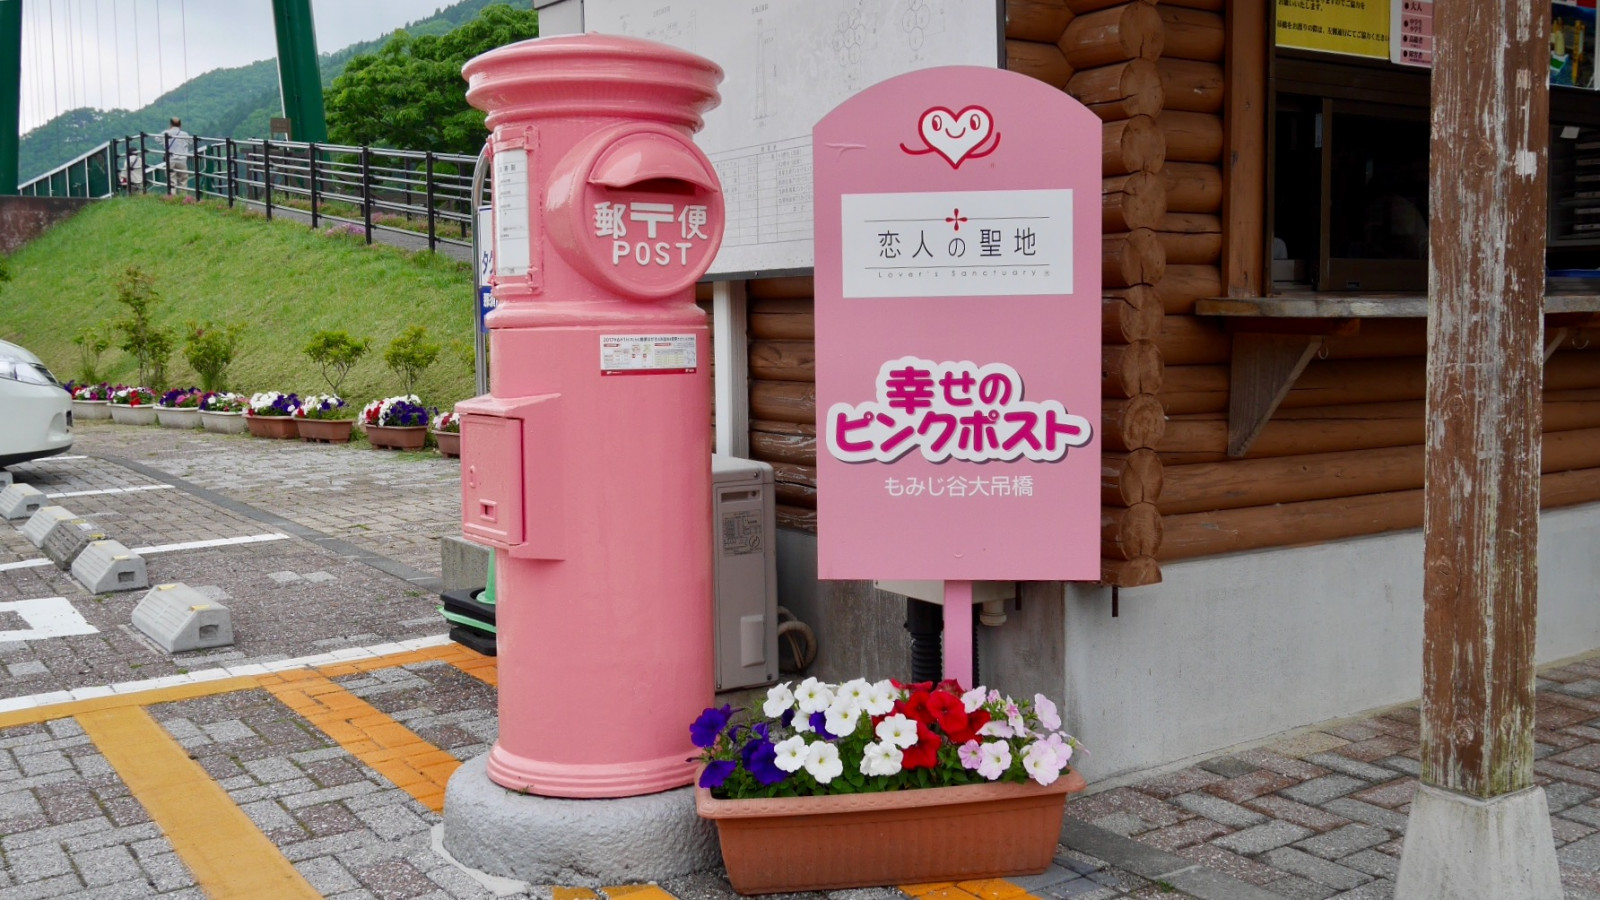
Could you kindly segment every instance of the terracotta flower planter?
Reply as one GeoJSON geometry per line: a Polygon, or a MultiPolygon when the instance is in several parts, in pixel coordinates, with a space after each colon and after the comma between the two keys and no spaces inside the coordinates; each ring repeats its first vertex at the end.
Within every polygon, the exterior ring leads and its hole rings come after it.
{"type": "Polygon", "coordinates": [[[246,432],[247,426],[245,414],[241,412],[225,412],[206,410],[202,410],[200,416],[202,426],[206,432],[225,434],[241,434],[246,432]]]}
{"type": "Polygon", "coordinates": [[[418,450],[424,447],[428,430],[428,426],[389,426],[367,425],[365,429],[372,447],[402,450],[418,450]]]}
{"type": "Polygon", "coordinates": [[[439,453],[444,456],[455,458],[460,456],[460,432],[454,432],[432,431],[439,453]]]}
{"type": "Polygon", "coordinates": [[[156,407],[148,405],[134,406],[119,404],[109,404],[111,417],[115,423],[127,425],[151,425],[156,423],[156,407]]]}
{"type": "Polygon", "coordinates": [[[201,427],[200,409],[194,408],[157,407],[157,421],[163,427],[179,429],[193,429],[201,427]]]}
{"type": "Polygon", "coordinates": [[[286,416],[256,416],[247,414],[245,418],[250,434],[257,437],[273,439],[297,439],[300,434],[294,418],[286,416]]]}
{"type": "Polygon", "coordinates": [[[74,420],[99,420],[110,419],[111,415],[108,401],[80,400],[74,399],[72,405],[74,420]]]}
{"type": "Polygon", "coordinates": [[[846,888],[957,881],[1041,873],[1051,864],[1059,838],[1066,796],[1085,789],[1084,779],[1072,769],[1051,785],[1000,783],[870,794],[768,799],[715,800],[705,789],[697,789],[697,812],[716,823],[730,884],[741,894],[834,890],[846,888]]]}
{"type": "Polygon", "coordinates": [[[339,443],[349,443],[355,422],[354,419],[322,419],[296,418],[299,436],[302,440],[310,442],[339,443]]]}

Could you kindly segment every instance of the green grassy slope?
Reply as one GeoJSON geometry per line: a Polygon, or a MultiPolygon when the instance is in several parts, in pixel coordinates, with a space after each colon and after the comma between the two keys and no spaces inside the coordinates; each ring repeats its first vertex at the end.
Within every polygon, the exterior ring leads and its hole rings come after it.
{"type": "MultiPolygon", "coordinates": [[[[248,323],[228,379],[230,388],[242,391],[327,392],[319,371],[300,351],[314,331],[340,328],[373,341],[373,350],[356,366],[342,388],[346,398],[360,402],[401,392],[401,382],[382,362],[382,349],[407,326],[421,323],[445,350],[422,378],[418,391],[426,404],[444,406],[475,393],[470,357],[473,321],[471,268],[444,257],[362,244],[359,238],[313,232],[303,224],[264,218],[212,204],[184,204],[152,196],[102,201],[52,229],[8,259],[13,279],[0,285],[0,336],[37,352],[63,381],[77,376],[79,356],[72,339],[90,325],[123,317],[127,308],[116,302],[116,278],[131,265],[151,275],[161,299],[154,319],[179,328],[188,320],[248,323]]],[[[138,370],[130,356],[115,347],[102,357],[113,381],[132,382],[138,370]]],[[[181,340],[168,368],[172,387],[199,383],[181,354],[181,340]]]]}

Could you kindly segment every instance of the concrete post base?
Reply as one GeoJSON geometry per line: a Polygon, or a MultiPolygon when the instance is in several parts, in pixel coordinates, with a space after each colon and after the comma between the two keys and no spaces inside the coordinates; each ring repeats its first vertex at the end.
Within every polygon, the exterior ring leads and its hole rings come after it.
{"type": "Polygon", "coordinates": [[[1538,786],[1485,801],[1427,785],[1420,786],[1410,811],[1394,900],[1506,900],[1561,900],[1563,893],[1545,794],[1538,786]]]}
{"type": "Polygon", "coordinates": [[[486,754],[461,765],[448,782],[443,817],[444,847],[458,863],[490,874],[538,885],[555,884],[572,887],[594,887],[659,880],[719,866],[721,859],[715,826],[696,815],[692,787],[643,796],[614,799],[563,799],[521,794],[506,789],[488,779],[486,754]]]}

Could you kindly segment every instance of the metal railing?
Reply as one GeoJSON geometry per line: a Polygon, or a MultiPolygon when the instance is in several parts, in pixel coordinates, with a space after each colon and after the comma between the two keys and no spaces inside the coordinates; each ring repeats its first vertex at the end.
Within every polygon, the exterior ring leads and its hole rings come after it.
{"type": "Polygon", "coordinates": [[[336,227],[357,228],[369,244],[376,233],[406,234],[425,239],[430,251],[442,244],[471,249],[476,205],[471,189],[476,156],[260,139],[242,140],[190,136],[175,142],[169,135],[141,133],[101,145],[74,160],[20,186],[19,193],[32,196],[108,197],[115,194],[160,193],[246,204],[264,211],[269,219],[280,214],[308,220],[313,228],[336,227]]]}

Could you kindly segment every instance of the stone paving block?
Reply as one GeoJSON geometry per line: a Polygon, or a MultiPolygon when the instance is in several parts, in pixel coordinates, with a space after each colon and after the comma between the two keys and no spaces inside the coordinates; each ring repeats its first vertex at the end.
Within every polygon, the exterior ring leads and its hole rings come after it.
{"type": "Polygon", "coordinates": [[[1354,799],[1391,809],[1400,807],[1412,802],[1418,786],[1418,779],[1406,777],[1397,779],[1351,795],[1354,799]]]}
{"type": "Polygon", "coordinates": [[[1339,892],[1299,876],[1290,875],[1266,884],[1264,888],[1290,900],[1326,900],[1339,892]]]}
{"type": "Polygon", "coordinates": [[[1385,829],[1361,823],[1354,823],[1298,842],[1295,847],[1325,859],[1338,859],[1383,843],[1389,840],[1391,836],[1385,829]]]}
{"type": "Polygon", "coordinates": [[[142,871],[129,850],[120,846],[113,846],[74,855],[74,863],[81,876],[89,887],[102,887],[142,877],[142,871]]]}
{"type": "Polygon", "coordinates": [[[1268,818],[1260,813],[1208,794],[1196,792],[1182,795],[1173,798],[1168,802],[1218,823],[1234,828],[1241,828],[1259,824],[1268,818]]]}
{"type": "Polygon", "coordinates": [[[1570,807],[1561,811],[1558,815],[1563,818],[1582,823],[1589,826],[1600,828],[1600,809],[1585,804],[1570,807]]]}
{"type": "Polygon", "coordinates": [[[355,815],[383,840],[393,840],[427,831],[431,827],[431,823],[425,820],[410,809],[403,806],[390,806],[357,811],[355,815]]]}
{"type": "Polygon", "coordinates": [[[1241,830],[1211,842],[1214,846],[1245,856],[1260,854],[1272,849],[1299,841],[1313,834],[1310,830],[1286,822],[1273,821],[1241,830]]]}
{"type": "Polygon", "coordinates": [[[1289,847],[1281,847],[1270,851],[1262,857],[1262,861],[1274,867],[1339,891],[1347,891],[1372,880],[1372,876],[1289,847]]]}
{"type": "Polygon", "coordinates": [[[1571,866],[1591,872],[1600,872],[1600,835],[1595,835],[1568,844],[1557,850],[1557,859],[1562,866],[1571,866]]]}
{"type": "Polygon", "coordinates": [[[73,872],[71,857],[56,843],[44,843],[9,851],[5,854],[7,871],[18,883],[25,884],[44,880],[73,872]]]}
{"type": "Polygon", "coordinates": [[[1406,756],[1393,756],[1379,760],[1378,764],[1398,772],[1414,777],[1420,777],[1421,767],[1420,761],[1406,756]]]}
{"type": "Polygon", "coordinates": [[[337,580],[336,576],[330,573],[322,571],[313,571],[315,572],[306,573],[303,577],[305,581],[315,584],[331,582],[337,580]]]}
{"type": "Polygon", "coordinates": [[[46,534],[55,527],[58,522],[63,522],[76,518],[75,514],[66,508],[58,505],[43,505],[38,508],[27,520],[20,530],[22,535],[37,548],[42,547],[46,534]]]}
{"type": "MultiPolygon", "coordinates": [[[[1381,880],[1372,882],[1336,896],[1333,900],[1392,900],[1395,888],[1394,882],[1390,880],[1381,880]]],[[[1565,900],[1582,900],[1574,897],[1569,893],[1565,900]]]]}
{"type": "Polygon", "coordinates": [[[1120,811],[1094,819],[1090,822],[1095,826],[1125,837],[1143,833],[1151,830],[1154,826],[1132,813],[1124,811],[1120,811]]]}
{"type": "Polygon", "coordinates": [[[1328,770],[1299,758],[1289,756],[1264,748],[1255,749],[1237,754],[1238,758],[1296,780],[1308,780],[1328,774],[1328,770]]]}
{"type": "Polygon", "coordinates": [[[1399,859],[1371,849],[1352,854],[1341,859],[1340,864],[1378,878],[1392,879],[1398,875],[1399,859]]]}
{"type": "Polygon", "coordinates": [[[1552,833],[1557,846],[1561,846],[1565,844],[1588,836],[1597,830],[1593,827],[1557,816],[1551,816],[1551,823],[1552,833]]]}
{"type": "Polygon", "coordinates": [[[268,573],[267,577],[279,586],[283,586],[303,581],[304,579],[297,573],[290,571],[280,571],[276,572],[268,573]]]}
{"type": "Polygon", "coordinates": [[[1196,764],[1196,768],[1230,779],[1250,774],[1259,767],[1240,758],[1229,756],[1215,758],[1196,764]]]}
{"type": "Polygon", "coordinates": [[[339,892],[360,889],[361,885],[349,871],[334,856],[325,856],[302,861],[296,864],[295,868],[316,890],[325,895],[331,895],[339,892]]]}
{"type": "Polygon", "coordinates": [[[1201,843],[1228,833],[1230,829],[1226,826],[1207,818],[1198,817],[1169,827],[1144,833],[1139,838],[1140,842],[1168,852],[1174,852],[1182,848],[1201,843]]]}
{"type": "Polygon", "coordinates": [[[91,541],[72,564],[72,577],[94,594],[143,589],[149,586],[145,563],[143,558],[115,540],[91,541]]]}
{"type": "Polygon", "coordinates": [[[1354,821],[1381,827],[1396,833],[1403,833],[1407,824],[1407,816],[1403,814],[1346,797],[1330,801],[1322,806],[1324,810],[1354,821]]]}
{"type": "Polygon", "coordinates": [[[11,483],[0,490],[0,517],[12,521],[25,519],[31,516],[47,502],[44,493],[31,485],[19,483],[11,483]]]}
{"type": "Polygon", "coordinates": [[[1383,782],[1393,779],[1397,773],[1391,770],[1332,752],[1312,755],[1306,760],[1331,771],[1355,777],[1370,782],[1383,782]]]}
{"type": "Polygon", "coordinates": [[[1334,774],[1315,779],[1284,789],[1278,792],[1290,799],[1313,806],[1324,805],[1330,801],[1370,786],[1369,782],[1345,775],[1334,774]]]}
{"type": "Polygon", "coordinates": [[[1228,801],[1238,803],[1292,786],[1296,783],[1294,779],[1266,769],[1260,769],[1244,776],[1205,786],[1203,790],[1228,801]]]}
{"type": "Polygon", "coordinates": [[[1165,800],[1177,795],[1194,791],[1207,785],[1224,780],[1219,776],[1195,767],[1189,767],[1144,781],[1135,786],[1140,792],[1165,800]]]}

